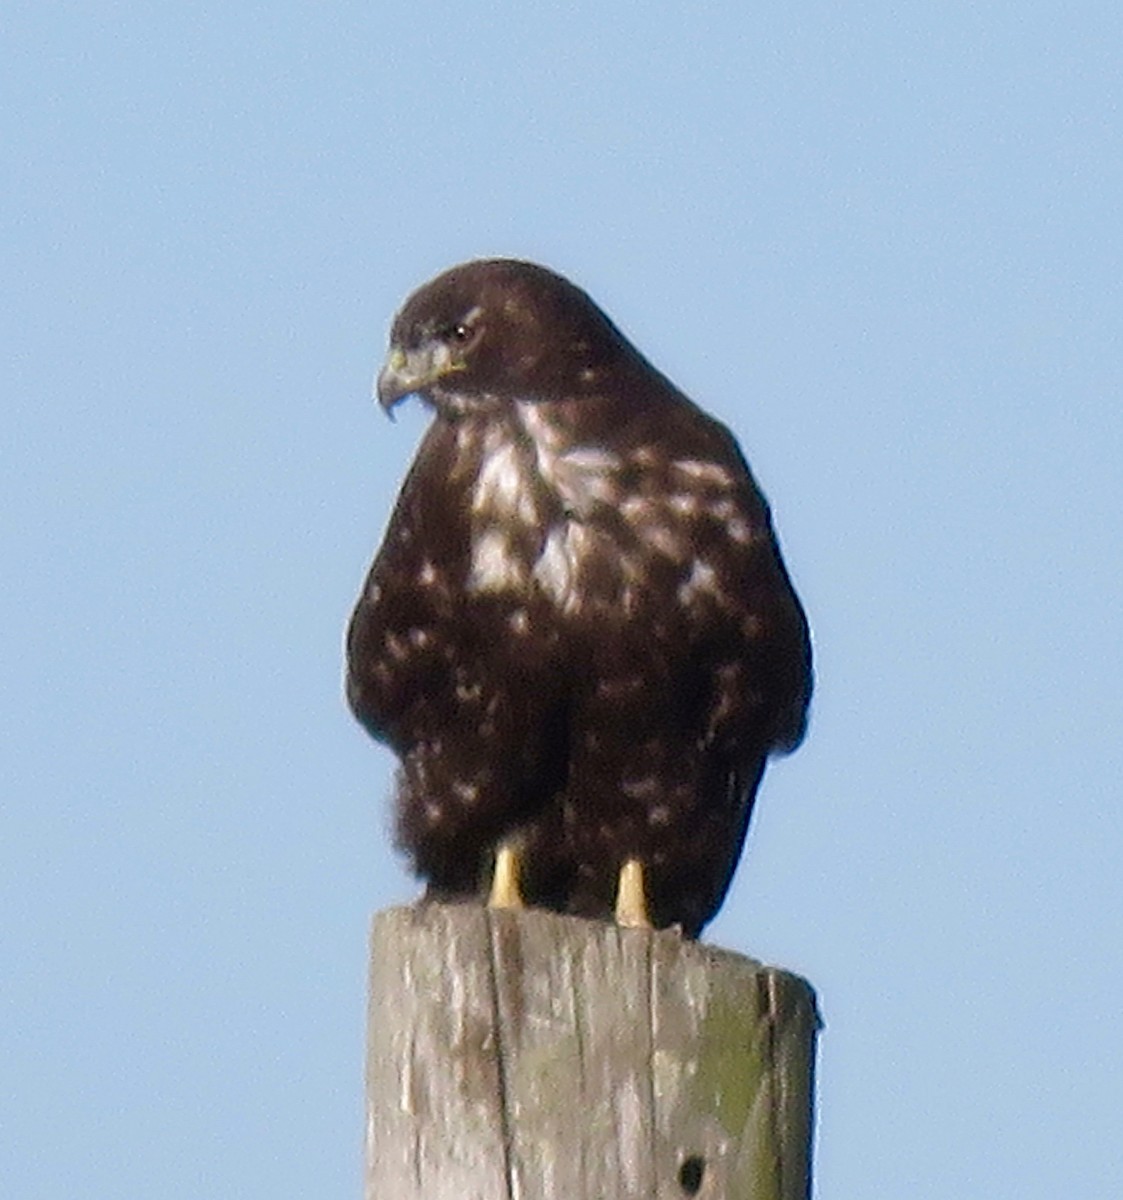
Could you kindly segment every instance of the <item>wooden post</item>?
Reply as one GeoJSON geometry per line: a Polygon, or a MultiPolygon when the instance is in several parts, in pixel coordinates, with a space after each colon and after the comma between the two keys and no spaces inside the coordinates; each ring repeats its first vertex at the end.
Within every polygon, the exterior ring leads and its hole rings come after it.
{"type": "Polygon", "coordinates": [[[805,1200],[810,1194],[810,1155],[816,1010],[813,990],[800,978],[668,932],[652,933],[534,911],[500,911],[469,905],[426,905],[383,911],[373,922],[368,1032],[366,1200],[712,1200],[805,1200]]]}

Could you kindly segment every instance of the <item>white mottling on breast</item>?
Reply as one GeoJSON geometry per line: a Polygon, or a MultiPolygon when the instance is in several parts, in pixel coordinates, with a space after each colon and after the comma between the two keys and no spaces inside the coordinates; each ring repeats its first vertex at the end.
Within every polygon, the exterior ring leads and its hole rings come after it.
{"type": "Polygon", "coordinates": [[[489,437],[485,442],[483,458],[478,476],[472,492],[471,507],[473,514],[503,519],[517,519],[525,524],[533,524],[537,515],[532,479],[516,443],[489,437]]]}
{"type": "Polygon", "coordinates": [[[406,639],[391,631],[386,633],[383,642],[386,650],[391,659],[399,662],[404,661],[408,654],[409,646],[406,639]]]}
{"type": "Polygon", "coordinates": [[[455,432],[456,451],[458,456],[466,456],[472,448],[478,437],[477,427],[470,422],[464,422],[457,425],[455,432]]]}
{"type": "Polygon", "coordinates": [[[685,606],[690,604],[701,596],[720,597],[722,592],[717,575],[713,567],[699,558],[693,562],[688,578],[676,589],[679,602],[685,606]]]}
{"type": "MultiPolygon", "coordinates": [[[[586,602],[629,613],[641,600],[647,568],[654,557],[689,566],[677,591],[678,603],[691,606],[707,596],[720,600],[725,596],[713,566],[694,559],[696,521],[720,521],[730,541],[747,544],[755,534],[736,503],[733,472],[719,463],[688,457],[667,462],[652,446],[641,446],[623,456],[600,444],[572,442],[570,430],[546,404],[520,400],[497,422],[476,429],[471,452],[479,466],[468,497],[472,528],[472,550],[467,586],[472,593],[512,593],[523,598],[538,589],[563,612],[574,613],[586,602]],[[640,491],[623,492],[624,474],[640,468],[640,491]],[[620,517],[631,527],[628,536],[619,539],[614,531],[620,517]]],[[[512,634],[528,632],[527,610],[518,607],[507,621],[512,634]]],[[[422,564],[421,582],[433,582],[431,563],[422,564]]]]}
{"type": "Polygon", "coordinates": [[[676,514],[684,516],[691,516],[698,515],[701,510],[701,503],[699,495],[687,492],[682,493],[673,493],[668,497],[666,502],[669,509],[676,514]]]}
{"type": "Polygon", "coordinates": [[[593,445],[567,446],[565,433],[549,421],[539,405],[524,401],[517,406],[519,419],[533,446],[536,470],[543,482],[557,493],[567,510],[586,517],[597,504],[613,503],[617,496],[615,477],[621,465],[620,457],[609,450],[593,445]]]}
{"type": "Polygon", "coordinates": [[[511,442],[489,435],[484,441],[479,472],[473,489],[472,510],[476,513],[498,507],[508,509],[512,507],[513,499],[522,483],[520,467],[516,446],[511,442]]]}
{"type": "Polygon", "coordinates": [[[516,411],[521,424],[540,452],[544,450],[556,454],[561,450],[565,442],[564,434],[545,415],[541,405],[529,401],[524,401],[517,404],[516,411]]]}
{"type": "Polygon", "coordinates": [[[689,553],[689,541],[674,527],[654,520],[641,526],[639,533],[644,545],[664,557],[677,560],[689,553]]]}
{"type": "Polygon", "coordinates": [[[728,522],[726,528],[728,534],[731,539],[739,544],[746,545],[753,541],[756,536],[748,522],[739,517],[728,522]]]}
{"type": "Polygon", "coordinates": [[[650,519],[655,512],[655,504],[648,497],[637,495],[632,495],[625,498],[618,507],[621,515],[627,522],[637,522],[644,519],[650,519]]]}
{"type": "Polygon", "coordinates": [[[525,567],[516,555],[506,532],[497,526],[482,530],[473,540],[468,585],[470,592],[497,592],[518,588],[526,584],[525,567]]]}
{"type": "Polygon", "coordinates": [[[568,521],[552,527],[548,535],[541,554],[534,567],[533,577],[546,593],[565,611],[573,611],[580,604],[580,595],[577,587],[581,560],[589,551],[590,534],[580,523],[568,521]]]}
{"type": "Polygon", "coordinates": [[[737,507],[733,499],[727,496],[719,500],[711,502],[709,506],[710,514],[716,519],[720,521],[728,521],[737,515],[737,507]]]}
{"type": "Polygon", "coordinates": [[[540,460],[544,477],[554,486],[569,510],[587,516],[597,504],[612,504],[617,497],[618,490],[614,476],[620,465],[617,455],[595,448],[579,447],[546,463],[540,460]]]}
{"type": "Polygon", "coordinates": [[[764,621],[758,616],[754,614],[746,614],[741,623],[743,632],[750,638],[756,638],[761,636],[767,630],[764,621]]]}
{"type": "Polygon", "coordinates": [[[728,471],[716,463],[700,460],[684,459],[673,462],[673,469],[696,481],[716,487],[728,487],[732,481],[728,471]]]}
{"type": "Polygon", "coordinates": [[[631,799],[648,800],[658,796],[661,790],[661,784],[658,778],[652,775],[626,778],[620,782],[620,790],[631,799]]]}
{"type": "Polygon", "coordinates": [[[570,468],[595,474],[605,474],[620,468],[620,458],[614,453],[599,447],[579,445],[559,456],[559,460],[570,468]]]}

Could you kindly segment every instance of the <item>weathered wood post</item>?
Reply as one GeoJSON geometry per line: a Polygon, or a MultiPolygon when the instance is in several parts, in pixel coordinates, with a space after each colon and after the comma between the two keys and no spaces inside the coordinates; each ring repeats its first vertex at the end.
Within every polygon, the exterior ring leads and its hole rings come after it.
{"type": "Polygon", "coordinates": [[[816,1009],[813,990],[800,978],[668,932],[653,933],[534,911],[502,911],[473,906],[425,905],[384,911],[373,920],[367,1058],[367,1200],[655,1200],[805,1200],[809,1195],[816,1009]]]}

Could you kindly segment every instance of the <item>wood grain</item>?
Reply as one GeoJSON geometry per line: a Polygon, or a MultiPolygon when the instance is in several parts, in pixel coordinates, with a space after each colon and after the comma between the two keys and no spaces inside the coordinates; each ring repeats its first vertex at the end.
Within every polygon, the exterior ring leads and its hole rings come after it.
{"type": "Polygon", "coordinates": [[[384,911],[373,923],[367,1069],[367,1200],[683,1200],[804,1200],[810,1193],[811,1104],[817,1019],[814,994],[806,981],[752,960],[678,937],[539,912],[489,910],[470,905],[428,905],[384,911]]]}

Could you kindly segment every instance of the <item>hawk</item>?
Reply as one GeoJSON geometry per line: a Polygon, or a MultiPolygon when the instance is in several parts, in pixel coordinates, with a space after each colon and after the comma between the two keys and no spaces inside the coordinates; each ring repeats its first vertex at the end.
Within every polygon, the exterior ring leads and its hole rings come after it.
{"type": "Polygon", "coordinates": [[[395,318],[376,393],[385,410],[416,394],[434,411],[353,614],[347,638],[347,698],[359,721],[398,755],[397,837],[434,899],[481,897],[498,906],[531,905],[633,925],[677,926],[691,938],[717,913],[739,858],[756,792],[769,755],[794,749],[803,737],[812,682],[809,627],[780,555],[768,508],[732,435],[659,373],[582,290],[541,265],[496,258],[455,266],[415,291],[395,318]]]}

